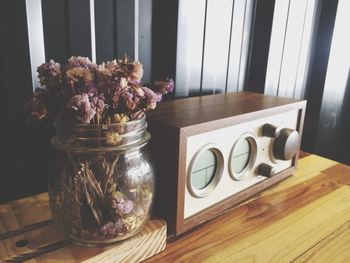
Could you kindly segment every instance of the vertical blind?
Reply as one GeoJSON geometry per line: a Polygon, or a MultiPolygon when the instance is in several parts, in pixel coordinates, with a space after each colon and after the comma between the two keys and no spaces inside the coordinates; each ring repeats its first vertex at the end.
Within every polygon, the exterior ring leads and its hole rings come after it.
{"type": "MultiPolygon", "coordinates": [[[[15,0],[3,0],[0,4],[1,20],[0,73],[3,90],[2,105],[6,125],[5,133],[6,141],[3,150],[8,159],[4,165],[11,170],[11,182],[22,181],[24,185],[34,180],[42,180],[42,185],[46,185],[44,164],[48,162],[50,147],[48,142],[52,129],[42,133],[35,127],[28,127],[24,120],[22,105],[38,84],[36,66],[52,58],[61,63],[73,55],[87,56],[98,63],[128,54],[132,58],[140,59],[145,68],[143,81],[148,82],[154,79],[171,77],[176,80],[175,98],[246,90],[280,96],[307,99],[308,103],[303,138],[302,149],[350,163],[349,116],[350,112],[349,65],[349,40],[347,31],[350,9],[348,0],[144,0],[64,0],[15,0]],[[26,171],[30,171],[36,176],[28,177],[26,171]],[[32,148],[38,149],[37,154],[33,154],[32,148]]],[[[1,193],[15,194],[4,184],[1,193]]],[[[16,192],[23,193],[27,190],[23,187],[16,192]]]]}

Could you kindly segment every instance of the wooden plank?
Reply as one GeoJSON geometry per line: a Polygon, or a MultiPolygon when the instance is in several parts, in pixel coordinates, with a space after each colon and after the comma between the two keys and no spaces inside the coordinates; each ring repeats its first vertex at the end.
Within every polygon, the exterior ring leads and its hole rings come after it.
{"type": "MultiPolygon", "coordinates": [[[[318,176],[325,170],[338,164],[337,162],[320,156],[314,155],[309,156],[305,157],[299,161],[299,165],[296,172],[290,178],[279,183],[277,187],[273,187],[263,192],[262,195],[265,195],[278,192],[282,190],[287,189],[298,184],[305,182],[305,181],[318,176]]],[[[346,168],[349,169],[349,167],[346,168]]]]}
{"type": "Polygon", "coordinates": [[[206,126],[201,131],[216,129],[212,127],[207,123],[214,124],[216,121],[216,127],[233,126],[239,119],[242,123],[250,120],[265,116],[270,116],[274,114],[298,108],[303,108],[306,102],[297,100],[246,92],[239,92],[237,93],[219,94],[208,96],[193,97],[163,102],[154,110],[147,115],[149,121],[153,121],[171,127],[182,128],[191,126],[199,128],[200,125],[206,126]],[[225,122],[226,124],[220,126],[218,122],[225,122]]]}
{"type": "Polygon", "coordinates": [[[325,262],[323,263],[334,262],[350,262],[350,221],[349,221],[339,228],[313,247],[292,262],[296,263],[301,262],[315,262],[320,263],[325,262]]]}
{"type": "MultiPolygon", "coordinates": [[[[312,154],[299,160],[299,169],[295,176],[291,177],[270,190],[264,192],[256,199],[244,204],[205,224],[168,245],[165,251],[144,262],[243,262],[247,261],[262,262],[290,262],[294,260],[298,262],[347,262],[350,257],[349,243],[350,229],[350,167],[312,154]]],[[[142,256],[148,255],[164,249],[166,230],[159,231],[157,237],[154,231],[156,227],[153,220],[146,228],[153,233],[143,241],[129,240],[119,243],[119,258],[114,256],[110,247],[102,248],[86,248],[73,244],[67,244],[53,224],[49,225],[0,241],[0,259],[18,255],[26,256],[40,252],[44,253],[28,262],[42,262],[98,262],[128,262],[143,260],[142,256]],[[14,244],[20,240],[28,240],[28,244],[18,248],[14,244]],[[126,256],[123,251],[132,251],[131,256],[126,256]],[[163,240],[153,241],[160,236],[164,236],[163,240]],[[51,249],[55,251],[46,252],[51,249]]],[[[47,193],[37,196],[12,202],[0,206],[0,234],[9,229],[18,229],[35,220],[40,221],[40,212],[47,204],[47,193]],[[31,211],[36,215],[30,216],[31,211]]]]}
{"type": "Polygon", "coordinates": [[[326,196],[303,208],[274,224],[236,243],[234,248],[229,245],[219,253],[206,258],[204,262],[230,262],[235,261],[240,262],[249,258],[259,262],[289,262],[309,248],[315,245],[320,239],[324,238],[338,228],[339,224],[343,224],[348,221],[350,214],[350,187],[345,186],[326,196]]]}
{"type": "MultiPolygon", "coordinates": [[[[287,218],[297,211],[341,187],[350,183],[350,168],[332,161],[316,156],[311,155],[304,158],[299,161],[299,171],[308,168],[309,172],[304,174],[305,180],[298,180],[288,187],[280,187],[284,182],[271,189],[276,189],[276,191],[267,190],[268,194],[263,193],[256,199],[239,207],[234,208],[215,220],[206,223],[200,228],[196,229],[193,233],[183,237],[172,243],[168,244],[166,251],[155,257],[150,262],[159,262],[175,260],[181,254],[190,254],[195,258],[203,253],[203,257],[216,253],[220,253],[221,249],[227,245],[225,240],[229,240],[233,244],[252,235],[257,231],[265,228],[277,222],[282,219],[287,218]],[[320,169],[314,169],[320,164],[320,169]],[[215,243],[213,240],[219,240],[215,243]]],[[[292,180],[293,176],[284,181],[292,180]]]]}
{"type": "MultiPolygon", "coordinates": [[[[14,214],[19,225],[21,227],[51,219],[51,214],[48,208],[49,202],[48,194],[46,192],[41,194],[13,201],[9,203],[11,208],[10,212],[14,214]]],[[[1,220],[6,213],[7,212],[2,211],[1,220]]],[[[8,223],[12,223],[9,220],[8,223]]],[[[11,230],[8,227],[7,230],[11,230]]],[[[0,210],[1,212],[1,207],[0,210]]]]}
{"type": "Polygon", "coordinates": [[[5,259],[21,261],[36,257],[30,262],[50,262],[54,261],[71,262],[80,262],[83,260],[88,260],[87,262],[116,262],[138,262],[165,249],[166,235],[166,225],[164,221],[159,219],[153,219],[145,226],[144,230],[134,237],[125,241],[103,248],[86,248],[66,241],[63,236],[51,220],[51,216],[49,206],[47,192],[39,195],[34,196],[14,201],[6,204],[0,205],[0,238],[0,257],[0,261],[5,259]],[[10,233],[10,236],[5,236],[10,233]]]}
{"type": "Polygon", "coordinates": [[[34,230],[1,242],[0,251],[0,260],[16,260],[21,261],[31,259],[31,262],[50,262],[54,261],[71,262],[139,262],[147,258],[164,250],[166,243],[166,225],[164,221],[159,219],[153,219],[148,222],[140,233],[133,237],[124,241],[119,242],[113,245],[102,247],[85,247],[77,245],[66,240],[64,238],[55,225],[51,225],[34,230]],[[18,247],[14,244],[20,244],[19,241],[25,244],[23,247],[18,247]]]}
{"type": "Polygon", "coordinates": [[[344,186],[322,197],[317,197],[314,202],[299,204],[312,193],[299,192],[292,196],[285,192],[285,199],[280,195],[281,200],[274,199],[278,203],[269,203],[267,199],[253,202],[234,212],[226,214],[217,222],[212,222],[197,230],[196,234],[188,235],[173,243],[168,244],[167,250],[145,262],[189,262],[194,260],[201,262],[289,262],[316,244],[335,230],[341,225],[348,221],[350,217],[350,187],[344,186]],[[298,198],[301,194],[304,198],[298,198]]]}

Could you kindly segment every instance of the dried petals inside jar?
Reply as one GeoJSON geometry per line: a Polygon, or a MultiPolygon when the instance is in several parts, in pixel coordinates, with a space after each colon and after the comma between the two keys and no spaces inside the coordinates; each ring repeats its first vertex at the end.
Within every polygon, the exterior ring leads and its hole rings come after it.
{"type": "Polygon", "coordinates": [[[52,140],[53,147],[58,148],[56,161],[50,175],[49,185],[50,203],[54,219],[62,229],[66,237],[80,243],[94,245],[110,243],[128,238],[139,232],[149,217],[153,198],[154,184],[154,171],[146,146],[150,137],[146,130],[147,125],[144,116],[142,119],[123,123],[104,125],[98,125],[70,124],[59,121],[55,123],[56,133],[52,140]]]}

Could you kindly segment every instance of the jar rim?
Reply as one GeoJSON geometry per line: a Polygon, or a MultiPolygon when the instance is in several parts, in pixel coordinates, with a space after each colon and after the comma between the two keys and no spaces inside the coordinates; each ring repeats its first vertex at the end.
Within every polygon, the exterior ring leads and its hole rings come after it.
{"type": "Polygon", "coordinates": [[[77,123],[61,120],[63,119],[58,119],[53,122],[53,124],[55,128],[80,128],[94,130],[94,129],[98,130],[102,129],[115,128],[128,126],[137,125],[142,123],[146,121],[146,116],[144,113],[143,116],[139,119],[129,121],[122,123],[101,124],[87,124],[77,123]]]}

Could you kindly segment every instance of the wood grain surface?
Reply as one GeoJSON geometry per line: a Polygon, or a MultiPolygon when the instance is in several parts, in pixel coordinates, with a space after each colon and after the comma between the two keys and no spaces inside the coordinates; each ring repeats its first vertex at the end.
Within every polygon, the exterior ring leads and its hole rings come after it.
{"type": "Polygon", "coordinates": [[[145,261],[146,262],[297,262],[350,262],[349,238],[350,224],[350,167],[338,163],[315,155],[308,155],[300,160],[297,172],[292,176],[269,189],[253,197],[240,206],[233,209],[221,216],[203,225],[192,232],[168,244],[165,251],[145,261]]]}
{"type": "Polygon", "coordinates": [[[189,135],[211,130],[225,127],[242,122],[246,122],[253,119],[260,118],[273,115],[277,112],[282,112],[296,109],[296,107],[305,108],[307,102],[293,99],[266,95],[258,93],[248,92],[238,92],[236,93],[217,94],[213,95],[193,97],[167,101],[159,104],[155,110],[149,112],[147,115],[148,122],[156,122],[165,126],[176,128],[185,128],[187,134],[189,135]]]}
{"type": "MultiPolygon", "coordinates": [[[[350,167],[315,155],[307,155],[299,161],[299,166],[297,171],[294,175],[244,202],[239,206],[208,222],[174,241],[168,243],[164,251],[143,262],[276,262],[350,262],[350,167]]],[[[47,193],[8,203],[0,206],[0,262],[20,261],[27,258],[32,262],[112,262],[128,262],[132,262],[131,258],[124,257],[124,253],[119,253],[119,259],[105,248],[85,248],[65,241],[51,221],[48,206],[47,193]]],[[[138,253],[143,256],[150,251],[154,253],[149,247],[164,247],[166,243],[150,236],[150,244],[134,241],[120,243],[124,251],[135,249],[131,255],[138,253]]],[[[158,225],[155,220],[148,227],[153,234],[158,225]]],[[[165,228],[162,233],[165,237],[165,228]]]]}
{"type": "Polygon", "coordinates": [[[165,249],[166,241],[166,225],[164,221],[159,219],[152,219],[139,234],[134,237],[107,247],[83,247],[65,240],[51,219],[47,193],[42,194],[0,205],[0,262],[21,262],[25,261],[32,262],[93,262],[139,262],[165,249]]]}

